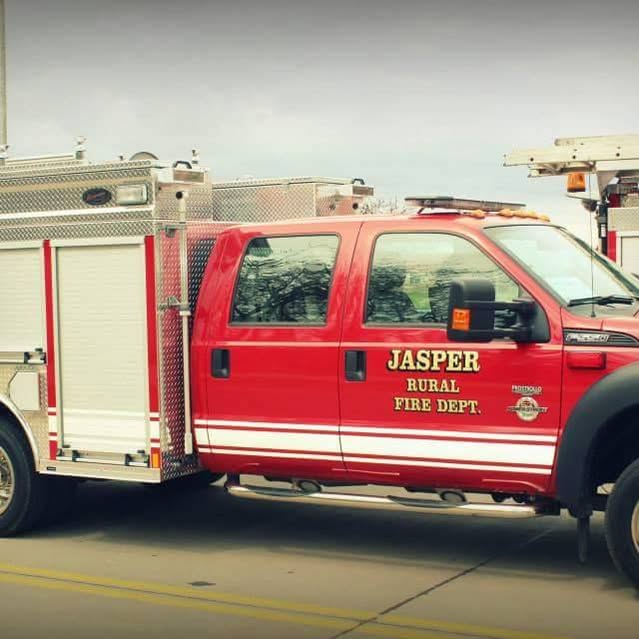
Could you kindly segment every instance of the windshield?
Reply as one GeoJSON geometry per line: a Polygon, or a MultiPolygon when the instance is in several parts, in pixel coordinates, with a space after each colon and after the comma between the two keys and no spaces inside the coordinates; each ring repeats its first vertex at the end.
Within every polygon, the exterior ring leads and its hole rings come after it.
{"type": "Polygon", "coordinates": [[[550,226],[521,225],[486,228],[486,233],[499,245],[530,272],[557,297],[565,304],[573,306],[593,298],[601,298],[601,302],[607,304],[633,302],[639,295],[639,282],[634,282],[632,276],[626,274],[611,261],[593,251],[583,242],[563,229],[550,226]]]}

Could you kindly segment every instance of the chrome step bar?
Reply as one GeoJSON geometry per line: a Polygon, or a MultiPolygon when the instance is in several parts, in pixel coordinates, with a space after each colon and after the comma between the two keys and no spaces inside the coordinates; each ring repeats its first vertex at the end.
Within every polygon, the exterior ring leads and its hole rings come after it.
{"type": "Polygon", "coordinates": [[[515,519],[531,518],[549,514],[542,505],[485,503],[466,502],[458,504],[454,504],[443,501],[415,499],[392,496],[382,496],[321,492],[306,493],[297,489],[274,488],[258,486],[243,485],[230,480],[225,486],[226,491],[234,497],[294,503],[315,504],[372,509],[401,509],[415,512],[515,519]]]}

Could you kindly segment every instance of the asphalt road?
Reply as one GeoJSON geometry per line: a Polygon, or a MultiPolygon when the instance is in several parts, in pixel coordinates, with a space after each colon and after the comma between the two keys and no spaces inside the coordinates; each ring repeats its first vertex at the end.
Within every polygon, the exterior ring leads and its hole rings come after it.
{"type": "Polygon", "coordinates": [[[0,634],[1,638],[107,638],[186,637],[308,639],[385,637],[399,639],[556,639],[560,638],[635,639],[639,636],[639,597],[614,570],[606,551],[601,517],[594,520],[591,559],[585,567],[575,561],[574,521],[564,518],[506,521],[401,512],[367,511],[318,506],[242,501],[227,496],[219,485],[197,492],[168,492],[143,486],[90,482],[81,486],[74,514],[63,522],[20,538],[0,539],[0,634]]]}

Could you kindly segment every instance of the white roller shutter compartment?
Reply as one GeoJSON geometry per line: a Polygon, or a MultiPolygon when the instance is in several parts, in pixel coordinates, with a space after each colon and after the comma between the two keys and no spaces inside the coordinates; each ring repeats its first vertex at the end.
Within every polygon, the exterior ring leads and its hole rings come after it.
{"type": "Polygon", "coordinates": [[[59,345],[59,396],[61,407],[63,446],[80,451],[131,454],[147,449],[147,359],[144,250],[142,244],[115,244],[96,246],[60,246],[56,250],[57,306],[57,326],[59,345]]]}
{"type": "Polygon", "coordinates": [[[42,263],[41,248],[5,248],[0,245],[0,353],[32,352],[37,348],[44,348],[43,268],[42,263]]]}

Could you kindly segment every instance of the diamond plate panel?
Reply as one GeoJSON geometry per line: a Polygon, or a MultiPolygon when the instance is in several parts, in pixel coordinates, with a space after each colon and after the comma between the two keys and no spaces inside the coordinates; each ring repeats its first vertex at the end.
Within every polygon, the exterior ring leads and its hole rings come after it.
{"type": "Polygon", "coordinates": [[[180,265],[181,267],[178,201],[175,194],[179,191],[189,191],[186,201],[187,217],[187,248],[189,267],[189,305],[194,308],[193,296],[197,294],[204,268],[203,261],[208,260],[207,248],[224,225],[208,221],[212,218],[212,195],[210,185],[159,183],[157,188],[156,211],[159,232],[156,236],[156,294],[159,307],[157,322],[158,327],[160,378],[160,427],[161,471],[163,480],[168,480],[196,472],[201,469],[196,455],[185,455],[184,447],[185,429],[185,420],[182,332],[182,321],[178,308],[164,308],[162,304],[170,298],[181,299],[180,265]]]}
{"type": "MultiPolygon", "coordinates": [[[[200,469],[196,456],[188,456],[184,454],[185,419],[182,334],[182,320],[178,308],[162,308],[158,314],[160,366],[162,479],[167,480],[191,473],[200,469]]],[[[217,223],[192,223],[188,225],[187,237],[189,272],[189,301],[192,313],[194,309],[202,277],[217,234],[227,226],[217,223]]],[[[172,236],[162,233],[156,238],[159,248],[157,282],[157,297],[160,304],[172,297],[179,299],[181,294],[180,285],[180,241],[177,233],[172,236]]]]}
{"type": "Polygon", "coordinates": [[[3,226],[0,222],[0,242],[28,241],[32,240],[113,237],[152,235],[155,231],[156,225],[153,220],[128,220],[94,223],[87,223],[86,219],[80,218],[73,218],[76,220],[63,223],[54,220],[43,224],[27,226],[3,226]]]}
{"type": "Polygon", "coordinates": [[[610,208],[608,212],[609,217],[608,222],[609,230],[616,231],[639,231],[639,206],[635,207],[619,208],[610,208]]]}
{"type": "Polygon", "coordinates": [[[257,180],[238,182],[212,183],[213,204],[212,209],[214,218],[218,220],[244,222],[266,222],[287,219],[358,213],[365,196],[372,194],[372,189],[353,183],[349,180],[340,180],[336,178],[321,178],[288,178],[277,180],[257,180]]]}
{"type": "Polygon", "coordinates": [[[26,411],[22,414],[30,428],[35,441],[38,452],[38,459],[44,458],[48,452],[48,423],[46,393],[46,370],[44,366],[5,364],[0,364],[0,395],[10,399],[9,390],[9,384],[17,372],[25,371],[28,372],[38,372],[40,376],[40,411],[26,411]]]}
{"type": "MultiPolygon", "coordinates": [[[[622,199],[622,206],[625,207],[632,208],[639,207],[639,193],[635,192],[632,192],[625,195],[622,199]]],[[[636,189],[636,184],[632,186],[636,189]]]]}
{"type": "Polygon", "coordinates": [[[213,198],[210,184],[202,185],[167,183],[159,183],[157,188],[156,215],[158,219],[167,220],[177,220],[179,216],[178,203],[176,196],[177,191],[188,191],[188,197],[186,201],[187,213],[187,220],[194,221],[214,219],[213,208],[213,198]]]}
{"type": "Polygon", "coordinates": [[[0,171],[0,190],[2,194],[2,201],[0,205],[0,213],[16,213],[36,211],[52,211],[76,209],[83,210],[92,210],[116,206],[115,193],[117,185],[136,184],[146,184],[150,198],[149,205],[153,204],[153,191],[149,167],[131,168],[119,166],[100,171],[89,165],[64,172],[42,173],[24,172],[15,174],[5,169],[0,171]],[[82,196],[85,191],[97,187],[105,188],[112,193],[111,201],[99,206],[90,206],[83,201],[82,196]]]}

